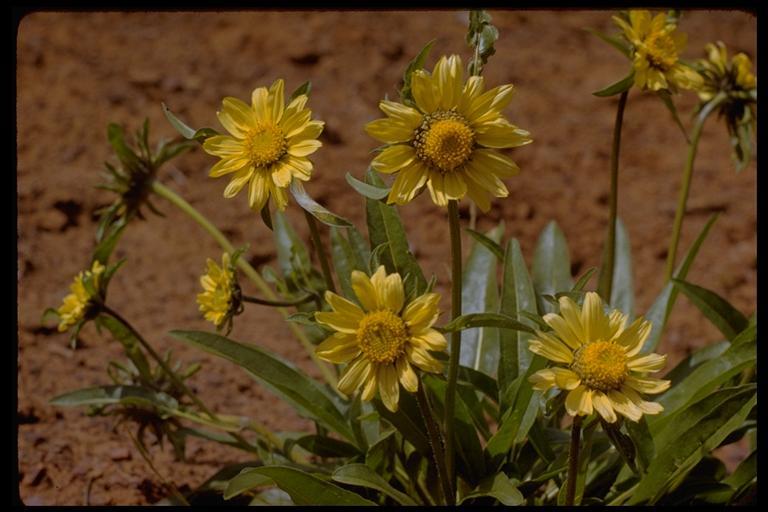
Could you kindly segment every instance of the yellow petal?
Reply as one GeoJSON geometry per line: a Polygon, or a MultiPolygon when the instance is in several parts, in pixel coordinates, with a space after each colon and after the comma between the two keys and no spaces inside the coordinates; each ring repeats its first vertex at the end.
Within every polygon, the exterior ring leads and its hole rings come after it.
{"type": "Polygon", "coordinates": [[[323,131],[325,122],[320,121],[310,121],[303,126],[299,131],[295,130],[287,140],[288,147],[299,143],[305,140],[310,140],[317,139],[323,131]]]}
{"type": "Polygon", "coordinates": [[[471,161],[472,167],[485,172],[489,172],[503,179],[511,177],[519,173],[519,168],[515,162],[505,155],[491,149],[477,149],[472,152],[470,163],[471,161]]]}
{"type": "Polygon", "coordinates": [[[209,172],[209,177],[217,178],[227,174],[240,171],[246,166],[249,165],[249,161],[244,159],[235,157],[236,158],[225,158],[216,163],[209,172]]]}
{"type": "Polygon", "coordinates": [[[305,140],[300,142],[290,145],[287,150],[288,154],[297,157],[303,157],[309,155],[313,153],[322,146],[321,142],[317,140],[305,140]]]}
{"type": "Polygon", "coordinates": [[[433,357],[424,349],[410,343],[406,348],[406,353],[410,362],[424,371],[435,373],[441,373],[443,368],[442,363],[433,357]]]}
{"type": "Polygon", "coordinates": [[[593,410],[592,391],[581,385],[568,393],[565,402],[566,410],[570,416],[587,415],[591,414],[593,410]]]}
{"type": "Polygon", "coordinates": [[[417,110],[400,103],[384,100],[379,103],[380,109],[390,117],[405,126],[410,127],[412,131],[419,127],[423,121],[423,115],[417,110]]]}
{"type": "Polygon", "coordinates": [[[636,422],[640,420],[642,416],[642,411],[625,395],[615,390],[610,390],[607,395],[613,409],[632,421],[636,422]]]}
{"type": "Polygon", "coordinates": [[[435,89],[433,86],[432,79],[424,70],[415,70],[411,76],[411,86],[414,99],[419,109],[426,114],[431,114],[437,109],[438,101],[435,89]]]}
{"type": "Polygon", "coordinates": [[[351,275],[351,284],[356,296],[366,311],[375,311],[379,309],[378,301],[378,297],[369,277],[364,273],[355,269],[351,275]]]}
{"type": "Polygon", "coordinates": [[[366,132],[372,137],[380,141],[391,144],[403,142],[406,142],[412,139],[414,135],[414,131],[410,126],[389,118],[385,118],[372,121],[366,124],[364,128],[366,132]]]}
{"type": "Polygon", "coordinates": [[[636,372],[655,372],[661,370],[666,364],[667,356],[654,353],[644,355],[639,355],[629,358],[627,365],[628,368],[636,372]]]}
{"type": "Polygon", "coordinates": [[[277,79],[272,85],[269,90],[269,101],[271,118],[274,123],[279,123],[284,113],[284,81],[281,79],[277,79]]]}
{"type": "Polygon", "coordinates": [[[628,357],[635,356],[642,348],[651,331],[652,324],[641,317],[636,319],[630,326],[623,330],[616,339],[617,343],[624,347],[628,357]]]}
{"type": "Polygon", "coordinates": [[[271,116],[269,102],[269,90],[265,87],[259,87],[252,92],[252,110],[257,120],[262,123],[271,122],[271,116]]]}
{"type": "Polygon", "coordinates": [[[445,173],[444,178],[444,186],[445,194],[448,199],[461,199],[466,194],[467,188],[466,184],[460,172],[453,171],[445,173]]]}
{"type": "Polygon", "coordinates": [[[225,97],[222,101],[222,107],[224,112],[238,125],[244,128],[254,126],[255,116],[254,112],[245,102],[233,97],[225,97]]]}
{"type": "Polygon", "coordinates": [[[411,201],[419,192],[423,187],[428,178],[428,174],[425,168],[419,163],[415,163],[402,170],[397,176],[393,184],[388,197],[388,203],[405,204],[411,201]]]}
{"type": "Polygon", "coordinates": [[[407,166],[413,162],[416,157],[416,152],[412,146],[403,144],[398,144],[387,148],[382,151],[375,157],[371,163],[371,167],[377,171],[386,174],[391,174],[407,166]]]}
{"type": "Polygon", "coordinates": [[[442,173],[436,171],[430,170],[429,173],[427,184],[433,202],[439,206],[447,206],[448,200],[445,192],[444,177],[442,173]]]}
{"type": "Polygon", "coordinates": [[[273,170],[271,174],[271,178],[275,184],[279,187],[288,187],[291,183],[293,175],[291,166],[280,163],[273,166],[273,170]]]}
{"type": "Polygon", "coordinates": [[[636,377],[631,375],[625,379],[625,385],[630,387],[641,393],[650,394],[657,394],[666,391],[671,386],[671,381],[653,378],[636,377]]]}
{"type": "Polygon", "coordinates": [[[433,71],[433,76],[436,80],[439,101],[438,102],[438,107],[444,110],[448,110],[458,105],[462,90],[463,80],[463,72],[461,64],[461,58],[457,55],[453,55],[447,58],[444,56],[440,58],[433,71]]]}
{"type": "Polygon", "coordinates": [[[411,337],[411,342],[417,344],[422,345],[429,350],[436,351],[445,351],[447,348],[447,341],[444,335],[435,329],[429,328],[418,332],[411,337]]]}
{"type": "Polygon", "coordinates": [[[286,155],[281,161],[282,163],[290,168],[292,176],[303,181],[309,180],[313,166],[312,162],[308,159],[304,157],[294,157],[290,155],[286,155]]]}
{"type": "Polygon", "coordinates": [[[471,76],[467,81],[463,89],[461,97],[458,106],[457,111],[467,119],[469,109],[473,101],[482,94],[484,87],[484,80],[482,76],[471,76]]]}
{"type": "Polygon", "coordinates": [[[607,339],[608,328],[607,319],[605,316],[602,305],[602,301],[598,294],[594,292],[587,292],[582,306],[581,321],[584,330],[585,342],[589,342],[607,339]]]}
{"type": "Polygon", "coordinates": [[[361,399],[365,401],[369,401],[373,399],[375,395],[378,385],[376,374],[376,371],[371,371],[366,381],[361,395],[361,399]]]}
{"type": "Polygon", "coordinates": [[[284,211],[286,207],[288,202],[287,193],[287,188],[278,187],[274,184],[272,180],[265,180],[269,189],[269,193],[272,199],[277,207],[280,211],[284,211]]]}
{"type": "Polygon", "coordinates": [[[340,313],[332,312],[315,312],[315,320],[320,323],[328,326],[337,331],[350,334],[355,334],[359,325],[359,321],[357,318],[340,313]]]}
{"type": "Polygon", "coordinates": [[[396,273],[387,276],[383,283],[383,286],[378,289],[379,295],[379,303],[395,313],[399,313],[403,307],[405,298],[402,280],[400,275],[396,273]]]}
{"type": "Polygon", "coordinates": [[[490,209],[491,205],[488,192],[469,175],[465,173],[465,179],[467,186],[467,196],[474,202],[475,202],[482,212],[487,213],[490,209]]]}
{"type": "Polygon", "coordinates": [[[224,197],[231,198],[235,196],[248,182],[255,173],[253,167],[247,167],[236,173],[235,175],[227,186],[224,191],[224,197]]]}
{"type": "Polygon", "coordinates": [[[624,314],[618,310],[613,310],[610,314],[608,318],[608,340],[614,340],[624,330],[628,316],[624,314]]]}
{"type": "Polygon", "coordinates": [[[237,121],[226,111],[220,111],[216,113],[220,122],[225,129],[234,136],[243,139],[246,135],[250,127],[246,124],[242,124],[237,121]]]}
{"type": "Polygon", "coordinates": [[[530,376],[528,380],[531,383],[534,390],[545,391],[556,386],[555,379],[555,374],[549,369],[544,369],[536,372],[530,376]]]}
{"type": "Polygon", "coordinates": [[[594,390],[592,396],[592,404],[595,410],[609,423],[614,423],[617,421],[617,417],[613,409],[611,401],[608,398],[602,391],[594,390]]]}
{"type": "Polygon", "coordinates": [[[427,293],[418,297],[405,307],[402,317],[413,333],[430,327],[435,323],[439,315],[439,311],[438,306],[440,298],[439,294],[435,293],[427,293]]]}
{"type": "Polygon", "coordinates": [[[465,167],[465,176],[469,178],[476,184],[484,190],[496,197],[505,197],[509,194],[506,186],[498,177],[487,169],[482,168],[476,161],[470,161],[465,167]]]}
{"type": "Polygon", "coordinates": [[[217,135],[206,139],[203,144],[203,148],[206,153],[217,156],[224,157],[243,156],[245,152],[242,141],[225,135],[217,135]]]}
{"type": "Polygon", "coordinates": [[[400,357],[396,362],[396,369],[399,377],[399,381],[408,392],[415,393],[418,389],[419,382],[416,374],[405,357],[400,357]]]}
{"type": "Polygon", "coordinates": [[[371,363],[364,357],[359,357],[347,366],[344,374],[340,379],[337,386],[340,391],[346,395],[351,396],[356,390],[361,388],[368,378],[372,369],[371,363]]]}
{"type": "Polygon", "coordinates": [[[286,108],[283,117],[279,125],[285,137],[288,138],[292,137],[303,130],[310,121],[311,115],[311,110],[306,109],[295,111],[286,108]]]}
{"type": "Polygon", "coordinates": [[[338,364],[349,362],[360,354],[360,350],[355,336],[343,333],[334,333],[318,345],[315,350],[318,357],[326,361],[338,364]]]}
{"type": "Polygon", "coordinates": [[[566,296],[559,298],[560,314],[567,324],[569,329],[581,346],[584,341],[584,330],[582,325],[579,306],[570,298],[566,296]]]}
{"type": "Polygon", "coordinates": [[[396,412],[398,408],[399,396],[398,374],[394,365],[378,365],[377,372],[377,378],[380,396],[386,408],[392,412],[396,412]]]}
{"type": "Polygon", "coordinates": [[[335,313],[339,313],[354,319],[359,323],[364,318],[364,312],[357,305],[345,298],[339,295],[329,291],[326,291],[325,298],[329,305],[331,306],[335,313]]]}
{"type": "Polygon", "coordinates": [[[503,119],[498,119],[493,122],[485,123],[475,127],[476,137],[476,142],[483,146],[491,148],[509,148],[522,146],[532,142],[529,132],[521,129],[503,119]]]}
{"type": "Polygon", "coordinates": [[[259,211],[264,207],[269,197],[269,188],[266,183],[268,178],[261,172],[255,172],[249,186],[249,193],[248,198],[249,202],[249,206],[252,210],[259,211]]]}
{"type": "Polygon", "coordinates": [[[657,403],[643,400],[639,394],[631,388],[627,386],[622,386],[621,392],[626,396],[645,414],[655,415],[660,413],[664,410],[662,405],[657,403]]]}
{"type": "Polygon", "coordinates": [[[580,377],[574,372],[565,368],[554,367],[550,369],[554,374],[556,386],[561,389],[568,390],[572,390],[578,387],[581,383],[580,377]]]}
{"type": "Polygon", "coordinates": [[[573,362],[573,354],[565,345],[541,332],[537,332],[538,339],[533,339],[529,340],[529,350],[546,358],[552,361],[561,363],[570,364],[573,362]]]}
{"type": "Polygon", "coordinates": [[[499,116],[501,111],[509,104],[513,96],[514,88],[511,84],[505,84],[490,90],[477,97],[470,106],[467,118],[472,126],[493,120],[499,116]]]}
{"type": "Polygon", "coordinates": [[[379,294],[379,290],[384,286],[384,282],[386,278],[387,274],[386,270],[384,265],[379,265],[376,270],[372,275],[370,279],[373,287],[376,291],[377,295],[377,303],[379,304],[379,308],[383,306],[381,299],[381,295],[379,294]]]}

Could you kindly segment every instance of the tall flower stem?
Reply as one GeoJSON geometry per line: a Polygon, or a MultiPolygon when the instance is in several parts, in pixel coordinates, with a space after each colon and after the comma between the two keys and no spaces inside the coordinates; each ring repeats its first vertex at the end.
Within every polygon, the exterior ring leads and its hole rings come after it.
{"type": "Polygon", "coordinates": [[[696,156],[698,144],[706,119],[723,101],[727,96],[721,91],[711,100],[702,107],[696,117],[691,138],[689,145],[687,159],[685,164],[672,235],[667,256],[665,275],[665,282],[670,281],[673,275],[678,247],[692,178],[694,161],[696,156]]]}
{"type": "MultiPolygon", "coordinates": [[[[220,423],[221,421],[215,413],[209,409],[195,393],[193,393],[171,368],[167,364],[164,360],[133,326],[117,312],[107,306],[103,303],[100,307],[103,312],[111,316],[125,326],[162,369],[171,380],[176,388],[190,398],[198,408],[213,420],[220,423]]],[[[252,420],[249,425],[252,429],[263,437],[271,444],[281,450],[284,444],[268,429],[262,425],[252,420]]],[[[242,436],[233,432],[229,433],[242,444],[246,446],[252,446],[242,436]]]]}
{"type": "Polygon", "coordinates": [[[429,406],[429,402],[425,392],[423,382],[419,382],[419,386],[416,395],[418,405],[426,426],[428,435],[428,439],[432,450],[433,459],[437,470],[442,492],[444,504],[448,504],[449,500],[453,503],[453,499],[449,498],[454,495],[445,465],[445,458],[443,441],[440,435],[439,427],[429,406]]]}
{"type": "Polygon", "coordinates": [[[573,506],[575,497],[576,487],[579,465],[579,452],[582,417],[577,415],[574,418],[571,430],[571,436],[569,453],[565,503],[566,506],[573,506]]]}
{"type": "MultiPolygon", "coordinates": [[[[209,233],[226,252],[232,253],[235,249],[223,233],[219,230],[205,217],[178,194],[158,181],[154,181],[152,185],[152,191],[170,202],[190,217],[209,233]]],[[[304,347],[318,368],[326,382],[330,385],[332,389],[336,390],[337,380],[327,365],[316,356],[314,347],[300,327],[292,322],[288,322],[288,327],[304,347]]],[[[241,269],[256,285],[267,299],[274,301],[279,299],[259,274],[248,262],[245,258],[238,258],[237,264],[241,269]]],[[[277,310],[285,317],[291,313],[286,309],[281,307],[277,310]]]]}
{"type": "MultiPolygon", "coordinates": [[[[453,484],[456,480],[455,473],[454,432],[454,415],[461,343],[461,331],[451,332],[450,356],[449,360],[448,379],[445,401],[445,422],[446,470],[449,479],[453,484]]],[[[452,320],[460,316],[462,309],[462,258],[460,224],[457,200],[450,200],[448,204],[449,228],[450,232],[452,264],[451,301],[452,310],[451,315],[452,320]]],[[[454,504],[455,496],[451,495],[449,499],[449,504],[454,504]]]]}
{"type": "Polygon", "coordinates": [[[598,281],[598,292],[605,302],[609,304],[611,300],[615,262],[616,228],[618,193],[619,154],[620,148],[623,117],[629,91],[624,91],[620,96],[617,109],[613,133],[613,139],[611,152],[610,169],[609,220],[603,263],[598,281]]]}
{"type": "Polygon", "coordinates": [[[317,222],[313,215],[307,211],[303,210],[307,223],[309,227],[311,236],[321,267],[326,285],[326,289],[335,292],[335,288],[326,252],[322,243],[318,227],[317,222]]]}

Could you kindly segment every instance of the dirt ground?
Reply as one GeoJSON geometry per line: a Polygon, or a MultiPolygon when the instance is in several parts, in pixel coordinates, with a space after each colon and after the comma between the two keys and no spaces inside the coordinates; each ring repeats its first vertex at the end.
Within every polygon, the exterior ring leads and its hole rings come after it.
{"type": "MultiPolygon", "coordinates": [[[[194,126],[217,126],[215,113],[223,96],[250,97],[251,90],[283,76],[288,90],[312,79],[311,109],[326,122],[322,149],[314,156],[316,175],[306,188],[320,202],[364,227],[362,201],[345,183],[347,170],[360,178],[377,143],[362,131],[363,124],[379,116],[376,101],[395,92],[405,65],[429,39],[436,38],[434,54],[469,54],[465,39],[467,12],[270,12],[36,13],[22,19],[17,38],[18,222],[18,446],[20,495],[27,505],[142,504],[156,502],[163,494],[160,480],[146,465],[122,430],[113,431],[110,419],[87,417],[82,409],[55,409],[47,400],[63,392],[108,382],[106,363],[122,359],[120,346],[88,325],[81,333],[82,347],[72,353],[66,335],[40,323],[42,310],[59,304],[75,274],[87,264],[95,230],[95,211],[113,198],[97,188],[102,162],[112,157],[106,138],[106,123],[118,122],[133,132],[149,116],[153,139],[176,135],[161,113],[161,100],[194,126]]],[[[508,182],[511,195],[478,220],[482,230],[504,219],[507,237],[518,237],[529,263],[539,231],[554,218],[568,237],[575,274],[598,265],[606,223],[610,139],[617,100],[592,97],[591,92],[624,77],[629,65],[623,56],[583,30],[586,26],[613,32],[610,12],[568,11],[491,11],[501,36],[485,72],[487,84],[514,83],[518,92],[507,113],[512,122],[531,131],[534,143],[513,152],[523,173],[508,182]]],[[[166,216],[132,224],[116,252],[128,260],[110,287],[110,302],[161,350],[170,348],[185,362],[201,361],[205,367],[192,381],[202,398],[218,411],[252,416],[275,429],[302,430],[309,424],[230,364],[184,346],[166,335],[172,328],[210,329],[198,315],[195,297],[206,257],[220,258],[219,248],[200,228],[171,205],[156,199],[166,216]]],[[[686,146],[664,106],[654,96],[631,92],[626,113],[621,163],[619,212],[631,236],[638,313],[646,311],[659,291],[686,146]]],[[[714,120],[707,123],[700,147],[681,247],[684,252],[712,212],[722,212],[688,278],[710,288],[750,315],[756,305],[756,172],[754,164],[738,175],[731,165],[725,128],[714,120]]],[[[249,242],[254,265],[275,264],[270,234],[249,210],[242,194],[232,201],[221,198],[227,181],[206,178],[213,159],[197,149],[162,169],[159,179],[179,192],[239,244],[249,242]]],[[[446,291],[449,277],[446,215],[424,195],[401,209],[414,248],[427,273],[436,273],[440,290],[446,291]]],[[[680,28],[689,34],[688,58],[703,56],[704,43],[723,39],[730,49],[756,57],[756,17],[744,12],[685,12],[680,28]]],[[[185,463],[173,463],[170,445],[150,447],[159,472],[183,490],[197,486],[224,464],[248,459],[236,451],[190,439],[185,463]]],[[[316,375],[308,357],[274,310],[255,307],[236,319],[232,338],[261,344],[316,375]]],[[[661,345],[673,365],[692,349],[720,340],[720,334],[681,296],[661,345]]],[[[676,100],[687,122],[697,98],[688,92],[676,100]]],[[[295,205],[287,213],[306,241],[309,233],[295,205]]],[[[737,449],[722,454],[731,468],[741,455],[737,449]]]]}

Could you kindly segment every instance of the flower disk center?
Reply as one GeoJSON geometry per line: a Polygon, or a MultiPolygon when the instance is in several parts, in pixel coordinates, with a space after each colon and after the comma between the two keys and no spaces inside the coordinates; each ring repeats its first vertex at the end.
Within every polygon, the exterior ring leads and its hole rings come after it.
{"type": "Polygon", "coordinates": [[[676,63],[678,59],[677,48],[673,39],[669,34],[662,32],[650,34],[643,44],[647,52],[648,59],[653,67],[666,71],[672,68],[676,63]]]}
{"type": "Polygon", "coordinates": [[[459,114],[453,111],[438,111],[428,116],[417,130],[414,142],[418,158],[443,172],[451,171],[464,164],[470,157],[474,148],[475,136],[465,119],[459,114]]]}
{"type": "Polygon", "coordinates": [[[614,342],[596,341],[585,345],[576,351],[574,362],[571,367],[588,387],[605,392],[620,388],[628,374],[627,359],[624,349],[614,342]]]}
{"type": "Polygon", "coordinates": [[[392,363],[403,354],[409,339],[409,333],[403,320],[388,309],[367,314],[360,323],[357,333],[358,344],[361,350],[370,361],[378,363],[392,363]]]}
{"type": "Polygon", "coordinates": [[[260,124],[255,128],[248,132],[245,138],[245,145],[246,153],[249,157],[251,163],[257,167],[261,167],[266,166],[276,161],[286,153],[287,145],[284,135],[279,127],[272,124],[260,124]]]}

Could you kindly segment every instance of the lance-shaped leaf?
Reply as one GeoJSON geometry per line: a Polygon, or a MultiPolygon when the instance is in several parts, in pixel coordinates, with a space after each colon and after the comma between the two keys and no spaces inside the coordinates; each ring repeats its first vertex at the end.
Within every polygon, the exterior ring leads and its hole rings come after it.
{"type": "MultiPolygon", "coordinates": [[[[570,258],[567,244],[564,234],[555,221],[551,221],[540,234],[535,251],[532,269],[533,285],[538,295],[554,295],[559,292],[569,291],[572,287],[570,264],[570,258]]],[[[543,298],[539,297],[539,313],[546,313],[554,312],[554,307],[543,298]]]]}
{"type": "Polygon", "coordinates": [[[209,137],[220,134],[212,128],[202,128],[196,130],[190,127],[173,114],[167,106],[163,102],[162,105],[163,112],[170,123],[183,137],[189,140],[195,140],[201,144],[209,137]]]}
{"type": "Polygon", "coordinates": [[[404,73],[403,80],[403,84],[400,90],[400,98],[405,104],[413,106],[414,102],[411,88],[412,76],[413,72],[424,67],[424,64],[429,53],[436,40],[433,39],[426,44],[412,61],[410,61],[404,73]]]}
{"type": "Polygon", "coordinates": [[[362,454],[355,446],[340,440],[325,436],[315,435],[307,435],[296,440],[296,444],[313,454],[323,457],[338,457],[347,458],[356,456],[362,454]]]}
{"type": "Polygon", "coordinates": [[[333,213],[312,199],[307,193],[300,180],[293,180],[290,186],[290,191],[297,202],[304,210],[308,212],[318,220],[330,226],[343,227],[352,227],[353,225],[350,221],[338,215],[333,213]]]}
{"type": "Polygon", "coordinates": [[[355,463],[340,467],[334,471],[332,478],[333,480],[343,484],[364,487],[375,490],[391,498],[401,505],[410,506],[416,506],[417,504],[414,500],[407,495],[396,489],[369,467],[364,464],[355,463]]]}
{"type": "Polygon", "coordinates": [[[292,467],[275,465],[258,467],[248,470],[249,475],[262,475],[274,481],[276,485],[288,494],[296,505],[357,506],[375,506],[376,504],[351,491],[342,488],[317,476],[292,467]]]}
{"type": "Polygon", "coordinates": [[[603,97],[608,97],[623,93],[631,88],[634,83],[634,69],[626,77],[600,90],[592,93],[594,96],[603,97]]]}
{"type": "Polygon", "coordinates": [[[197,331],[177,331],[169,333],[173,336],[194,346],[235,363],[290,404],[301,414],[317,421],[327,428],[338,433],[348,440],[354,443],[354,435],[344,416],[335,404],[330,394],[313,380],[289,363],[261,349],[251,345],[246,345],[216,334],[197,331]]]}
{"type": "Polygon", "coordinates": [[[353,176],[348,172],[345,177],[350,186],[364,197],[375,200],[380,200],[388,196],[391,188],[375,186],[359,180],[353,176]]]}
{"type": "MultiPolygon", "coordinates": [[[[462,314],[481,313],[487,311],[495,311],[498,307],[498,288],[496,282],[497,257],[483,244],[476,243],[472,248],[463,270],[462,297],[462,314]]],[[[461,342],[460,364],[483,372],[489,375],[493,375],[497,369],[499,356],[498,337],[498,331],[492,327],[470,328],[463,333],[461,342]]],[[[487,233],[487,237],[497,245],[504,231],[503,223],[487,233]]]]}
{"type": "Polygon", "coordinates": [[[179,403],[172,397],[162,392],[157,392],[140,386],[120,385],[109,385],[86,388],[58,395],[50,400],[51,405],[63,406],[108,405],[120,404],[127,405],[138,405],[156,407],[167,411],[178,409],[179,403]]]}
{"type": "Polygon", "coordinates": [[[523,496],[516,486],[516,481],[512,480],[502,472],[484,479],[475,489],[463,497],[459,504],[460,505],[469,500],[481,497],[492,497],[499,501],[502,505],[509,506],[515,506],[522,505],[525,501],[523,496]]]}
{"type": "Polygon", "coordinates": [[[502,313],[470,313],[456,318],[441,328],[437,328],[442,332],[447,333],[482,327],[492,327],[504,329],[513,330],[529,333],[533,333],[534,329],[510,316],[502,313]]]}
{"type": "MultiPolygon", "coordinates": [[[[412,276],[411,281],[405,284],[406,294],[421,293],[426,289],[427,284],[422,271],[409,248],[404,227],[394,206],[385,204],[380,201],[366,198],[366,209],[369,240],[372,248],[387,244],[379,257],[389,273],[397,272],[403,277],[409,274],[412,276]]],[[[383,182],[374,171],[369,169],[367,175],[367,183],[379,187],[383,186],[383,182]]]]}
{"type": "Polygon", "coordinates": [[[502,248],[499,243],[495,241],[488,236],[475,230],[468,228],[464,230],[469,233],[475,240],[483,245],[495,255],[499,261],[503,261],[504,257],[504,252],[502,248]]]}
{"type": "Polygon", "coordinates": [[[616,238],[612,293],[611,291],[610,305],[629,315],[628,322],[631,322],[634,316],[634,296],[630,240],[624,224],[621,220],[617,218],[616,229],[616,238]]]}
{"type": "Polygon", "coordinates": [[[584,29],[590,33],[598,37],[619,51],[628,58],[632,57],[631,56],[631,50],[629,44],[623,39],[621,37],[611,36],[600,31],[595,29],[589,28],[584,29]]]}
{"type": "Polygon", "coordinates": [[[363,253],[352,240],[353,237],[362,238],[358,231],[354,227],[344,230],[335,227],[331,227],[330,231],[332,259],[339,282],[344,296],[353,301],[356,296],[351,284],[351,275],[354,270],[367,271],[367,262],[370,255],[369,251],[363,253]]]}
{"type": "Polygon", "coordinates": [[[745,316],[724,299],[714,292],[679,279],[672,279],[675,286],[682,291],[690,300],[720,331],[729,340],[733,340],[741,332],[747,328],[749,321],[745,316]]]}

